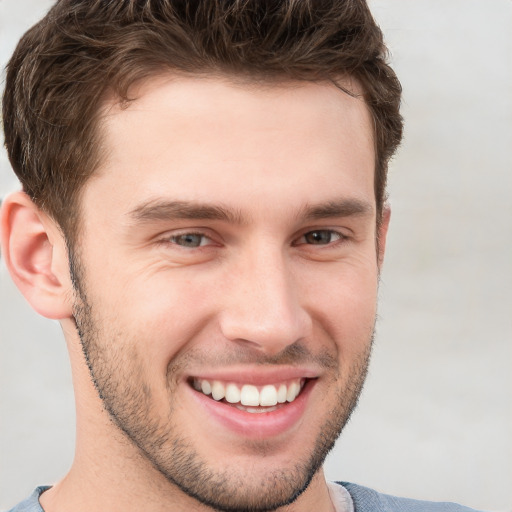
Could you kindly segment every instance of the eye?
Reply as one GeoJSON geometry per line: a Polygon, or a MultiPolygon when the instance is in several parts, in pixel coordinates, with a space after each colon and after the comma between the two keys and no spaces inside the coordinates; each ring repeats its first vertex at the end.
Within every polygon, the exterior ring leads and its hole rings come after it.
{"type": "Polygon", "coordinates": [[[203,234],[199,233],[182,233],[184,234],[174,235],[169,239],[171,243],[184,247],[194,248],[204,246],[209,244],[210,239],[203,234]]]}
{"type": "Polygon", "coordinates": [[[332,230],[322,229],[324,230],[316,230],[308,232],[301,236],[298,242],[299,244],[320,245],[327,245],[340,240],[345,237],[341,234],[332,230]]]}

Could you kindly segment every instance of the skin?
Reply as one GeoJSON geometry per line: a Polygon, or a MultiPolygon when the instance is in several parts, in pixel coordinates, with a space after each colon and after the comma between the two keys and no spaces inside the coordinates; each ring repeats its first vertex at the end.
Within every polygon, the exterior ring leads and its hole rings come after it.
{"type": "MultiPolygon", "coordinates": [[[[38,312],[61,321],[70,353],[77,406],[77,441],[75,461],[68,475],[40,498],[46,512],[98,510],[212,510],[207,504],[226,509],[255,510],[333,510],[320,465],[356,403],[365,376],[375,320],[378,278],[390,215],[386,209],[378,233],[373,185],[374,155],[370,115],[362,100],[349,96],[330,84],[295,83],[267,86],[236,85],[224,79],[158,77],[139,86],[129,107],[122,110],[113,102],[104,106],[101,130],[107,154],[100,169],[86,184],[81,200],[80,244],[73,250],[72,277],[65,242],[58,227],[21,192],[5,200],[2,219],[3,252],[15,282],[38,312]],[[282,374],[308,377],[307,392],[296,418],[269,434],[272,412],[257,420],[247,413],[245,431],[236,430],[201,405],[204,397],[190,387],[191,376],[273,384],[282,374]]],[[[344,83],[357,93],[357,84],[344,83]]]]}

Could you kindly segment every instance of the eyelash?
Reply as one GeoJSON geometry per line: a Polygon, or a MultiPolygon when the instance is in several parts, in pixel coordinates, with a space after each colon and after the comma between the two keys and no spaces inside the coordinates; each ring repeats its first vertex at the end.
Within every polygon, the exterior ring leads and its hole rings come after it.
{"type": "Polygon", "coordinates": [[[171,244],[186,248],[196,249],[202,247],[209,244],[202,243],[208,240],[212,241],[212,239],[203,233],[199,232],[185,232],[183,233],[176,234],[167,238],[164,242],[167,242],[171,244]],[[181,238],[185,239],[187,237],[200,237],[201,239],[199,245],[195,245],[179,244],[176,240],[181,238]]]}
{"type": "Polygon", "coordinates": [[[321,235],[328,234],[330,238],[329,242],[321,243],[306,243],[308,242],[301,243],[295,242],[294,246],[295,245],[310,245],[331,246],[338,243],[342,242],[348,238],[347,236],[343,234],[338,231],[330,229],[315,229],[317,230],[312,230],[305,233],[299,237],[299,240],[307,240],[308,235],[310,236],[314,235],[323,234],[321,235]],[[336,240],[332,241],[332,236],[336,237],[336,240]]]}
{"type": "MultiPolygon", "coordinates": [[[[292,244],[295,246],[303,245],[320,246],[332,246],[348,239],[348,237],[338,231],[330,229],[318,229],[305,232],[292,244]],[[308,243],[308,237],[314,236],[316,235],[321,243],[308,243]],[[321,237],[327,234],[329,236],[329,240],[322,243],[321,237]],[[334,236],[335,240],[331,240],[334,236]]],[[[197,249],[211,245],[203,242],[210,241],[214,243],[211,237],[208,237],[204,232],[191,232],[178,233],[161,240],[161,243],[175,245],[187,249],[197,249]],[[186,237],[200,237],[199,245],[190,245],[177,243],[177,239],[186,239],[186,237]]]]}

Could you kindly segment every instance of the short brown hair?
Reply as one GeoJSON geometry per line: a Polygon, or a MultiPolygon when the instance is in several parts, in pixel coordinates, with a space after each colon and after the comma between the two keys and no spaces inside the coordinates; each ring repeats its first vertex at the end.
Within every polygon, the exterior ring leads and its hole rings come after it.
{"type": "Polygon", "coordinates": [[[292,80],[333,81],[345,76],[353,77],[359,82],[373,118],[376,155],[375,193],[379,217],[384,203],[388,162],[401,140],[402,120],[399,112],[401,85],[387,62],[387,52],[382,35],[364,0],[149,0],[59,0],[46,16],[22,37],[8,65],[3,105],[5,143],[11,163],[27,194],[59,223],[69,242],[73,242],[76,236],[80,190],[101,161],[98,119],[101,104],[107,94],[113,93],[121,101],[127,101],[129,87],[139,80],[168,71],[189,74],[218,74],[258,81],[292,80]]]}

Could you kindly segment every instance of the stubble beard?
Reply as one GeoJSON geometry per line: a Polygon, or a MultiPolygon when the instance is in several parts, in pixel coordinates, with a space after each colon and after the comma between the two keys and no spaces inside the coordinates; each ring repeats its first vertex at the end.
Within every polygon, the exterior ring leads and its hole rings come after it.
{"type": "MultiPolygon", "coordinates": [[[[172,398],[175,388],[173,376],[188,363],[186,354],[170,362],[167,371],[167,388],[169,408],[166,419],[162,420],[153,410],[151,389],[145,381],[142,366],[138,363],[137,344],[116,343],[124,341],[100,328],[92,306],[87,299],[76,261],[71,271],[76,293],[74,315],[83,353],[93,382],[105,408],[113,422],[125,435],[129,442],[136,446],[144,457],[161,475],[187,495],[215,510],[229,512],[269,512],[292,503],[305,491],[332,448],[356,406],[366,377],[373,337],[366,341],[365,349],[350,368],[346,370],[348,377],[342,389],[338,383],[338,392],[332,408],[325,416],[308,456],[296,461],[293,467],[277,468],[266,471],[263,477],[255,481],[253,472],[240,473],[228,463],[226,469],[218,470],[211,468],[194,447],[192,439],[188,439],[181,433],[173,418],[173,403],[172,398]],[[127,358],[126,346],[135,348],[133,354],[127,358]]],[[[261,441],[251,447],[256,457],[264,457],[271,447],[268,443],[261,441]]],[[[323,364],[338,367],[338,363],[332,355],[322,354],[323,364]]],[[[337,379],[333,377],[333,386],[337,379]]]]}

